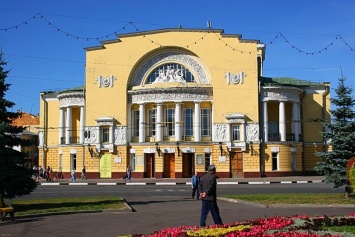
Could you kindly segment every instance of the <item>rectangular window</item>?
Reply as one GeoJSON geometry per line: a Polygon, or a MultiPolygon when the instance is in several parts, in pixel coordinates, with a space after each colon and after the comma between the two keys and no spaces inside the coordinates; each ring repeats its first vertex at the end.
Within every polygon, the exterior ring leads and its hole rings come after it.
{"type": "Polygon", "coordinates": [[[272,152],[272,169],[273,171],[277,171],[278,169],[278,152],[272,152]]]}
{"type": "Polygon", "coordinates": [[[104,127],[103,129],[102,127],[102,143],[108,143],[109,141],[109,129],[108,127],[104,127]]]}
{"type": "Polygon", "coordinates": [[[211,136],[211,114],[210,109],[204,108],[205,109],[201,109],[201,135],[204,136],[211,136]]]}
{"type": "Polygon", "coordinates": [[[77,169],[76,158],[76,154],[71,154],[71,168],[76,170],[77,169]]]}
{"type": "Polygon", "coordinates": [[[135,163],[136,165],[135,158],[135,153],[130,153],[130,165],[133,172],[135,169],[135,163]]]}
{"type": "Polygon", "coordinates": [[[138,137],[139,135],[139,111],[133,111],[133,123],[132,121],[133,125],[133,135],[134,137],[138,137]]]}
{"type": "Polygon", "coordinates": [[[211,163],[211,154],[209,153],[205,153],[205,170],[206,172],[211,163]]]}
{"type": "Polygon", "coordinates": [[[279,126],[278,122],[269,122],[268,125],[268,140],[271,141],[280,141],[279,128],[279,126]]]}
{"type": "Polygon", "coordinates": [[[235,141],[239,141],[240,139],[240,126],[238,125],[233,125],[232,128],[232,140],[235,141]]]}
{"type": "Polygon", "coordinates": [[[165,112],[165,121],[164,132],[165,136],[174,136],[175,134],[175,109],[166,109],[165,112]]]}
{"type": "Polygon", "coordinates": [[[59,172],[62,172],[62,161],[63,155],[61,154],[59,154],[59,172]]]}
{"type": "Polygon", "coordinates": [[[156,132],[156,109],[151,109],[153,110],[148,110],[148,136],[151,137],[155,136],[156,132]]]}
{"type": "Polygon", "coordinates": [[[191,137],[189,136],[193,136],[193,120],[194,110],[192,109],[184,109],[183,119],[184,125],[184,136],[191,137]]]}

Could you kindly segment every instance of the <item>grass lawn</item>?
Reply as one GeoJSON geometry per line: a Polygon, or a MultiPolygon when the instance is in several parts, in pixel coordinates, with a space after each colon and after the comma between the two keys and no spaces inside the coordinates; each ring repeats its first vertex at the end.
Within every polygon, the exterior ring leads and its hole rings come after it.
{"type": "Polygon", "coordinates": [[[95,211],[109,209],[119,210],[127,208],[124,201],[120,197],[91,197],[69,198],[48,198],[44,199],[22,200],[13,200],[12,204],[15,210],[15,215],[20,216],[32,214],[38,214],[58,212],[64,212],[81,211],[86,210],[95,211]]]}
{"type": "Polygon", "coordinates": [[[223,195],[223,197],[242,200],[259,203],[270,205],[275,204],[322,204],[326,205],[333,204],[346,204],[355,205],[355,197],[351,196],[349,199],[345,199],[343,194],[332,194],[323,193],[319,194],[257,194],[249,195],[251,194],[245,195],[223,195]]]}

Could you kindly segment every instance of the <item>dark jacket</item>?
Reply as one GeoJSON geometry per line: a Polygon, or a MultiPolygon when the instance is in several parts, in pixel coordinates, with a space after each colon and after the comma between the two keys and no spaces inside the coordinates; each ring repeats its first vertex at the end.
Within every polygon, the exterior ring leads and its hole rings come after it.
{"type": "Polygon", "coordinates": [[[205,192],[206,193],[206,197],[202,199],[204,200],[211,201],[215,201],[217,200],[216,196],[217,190],[216,191],[217,187],[216,177],[215,175],[211,173],[207,173],[207,174],[203,176],[199,185],[199,192],[201,193],[205,192]]]}
{"type": "Polygon", "coordinates": [[[191,183],[192,187],[194,187],[198,188],[199,184],[201,179],[200,176],[198,176],[194,175],[193,177],[192,175],[191,183]]]}

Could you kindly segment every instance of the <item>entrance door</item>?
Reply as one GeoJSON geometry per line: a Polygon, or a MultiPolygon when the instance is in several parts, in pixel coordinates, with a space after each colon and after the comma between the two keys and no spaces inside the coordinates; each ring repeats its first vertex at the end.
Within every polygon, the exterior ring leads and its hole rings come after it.
{"type": "Polygon", "coordinates": [[[189,178],[193,176],[195,167],[194,158],[194,153],[183,153],[182,158],[182,163],[183,161],[182,168],[182,177],[185,178],[189,178]]]}
{"type": "Polygon", "coordinates": [[[163,178],[175,178],[175,154],[173,153],[164,153],[164,165],[163,178]]]}
{"type": "Polygon", "coordinates": [[[230,153],[231,167],[231,177],[236,177],[240,178],[244,176],[243,173],[243,156],[241,152],[232,152],[230,153]]]}
{"type": "Polygon", "coordinates": [[[145,153],[145,170],[144,177],[146,178],[150,178],[154,177],[155,174],[153,173],[155,172],[154,167],[155,167],[154,160],[154,154],[146,153],[145,153]]]}

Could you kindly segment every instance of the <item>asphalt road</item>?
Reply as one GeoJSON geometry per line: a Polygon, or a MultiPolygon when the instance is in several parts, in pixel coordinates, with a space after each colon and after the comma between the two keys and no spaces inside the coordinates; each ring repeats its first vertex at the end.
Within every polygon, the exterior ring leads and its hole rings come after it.
{"type": "MultiPolygon", "coordinates": [[[[105,186],[101,185],[79,186],[74,186],[62,185],[60,186],[40,186],[30,195],[17,198],[18,199],[48,198],[57,197],[75,197],[98,196],[102,195],[107,196],[119,196],[124,198],[137,197],[173,196],[190,197],[191,191],[191,187],[188,185],[176,185],[158,186],[154,185],[140,186],[115,186],[109,185],[105,186]]],[[[333,190],[331,185],[323,183],[306,183],[302,184],[266,184],[244,185],[218,185],[218,195],[233,194],[263,194],[280,193],[344,193],[344,188],[334,189],[333,190]]]]}

